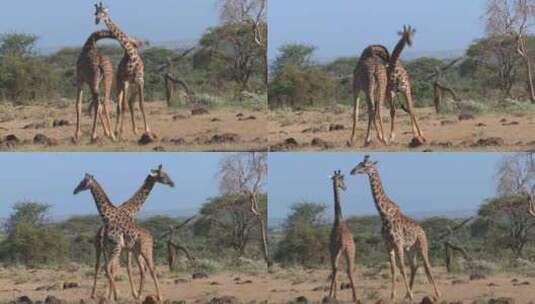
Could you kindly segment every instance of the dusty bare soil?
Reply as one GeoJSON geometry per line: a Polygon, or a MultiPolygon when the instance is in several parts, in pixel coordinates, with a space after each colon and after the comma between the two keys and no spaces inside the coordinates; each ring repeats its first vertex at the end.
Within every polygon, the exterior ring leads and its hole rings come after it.
{"type": "MultiPolygon", "coordinates": [[[[416,108],[416,116],[427,140],[425,144],[414,147],[409,145],[413,138],[411,130],[409,116],[404,112],[398,109],[396,119],[396,141],[388,146],[377,141],[373,132],[374,141],[370,146],[364,147],[364,139],[367,126],[367,117],[361,114],[357,128],[357,144],[350,148],[347,144],[350,137],[352,125],[350,108],[338,110],[308,110],[291,112],[287,111],[272,111],[269,115],[269,140],[272,151],[294,150],[311,151],[325,150],[340,151],[363,151],[370,150],[393,151],[525,151],[535,149],[535,113],[499,113],[477,114],[472,117],[461,117],[457,114],[436,114],[433,108],[416,108]]],[[[385,134],[388,139],[390,128],[389,114],[385,110],[385,134]]]]}
{"type": "MultiPolygon", "coordinates": [[[[270,274],[262,272],[240,273],[229,272],[210,275],[206,278],[192,280],[188,273],[170,273],[165,267],[160,267],[159,272],[163,298],[173,301],[183,300],[187,303],[206,303],[215,298],[234,297],[236,303],[292,303],[299,297],[304,297],[311,303],[320,303],[327,293],[329,271],[325,269],[317,270],[294,270],[280,269],[270,274]]],[[[82,298],[87,303],[94,303],[88,299],[91,286],[91,270],[84,268],[76,271],[58,270],[36,270],[4,269],[0,270],[0,301],[10,301],[24,295],[33,300],[44,300],[46,296],[51,295],[71,303],[79,303],[82,298]],[[60,287],[69,282],[76,282],[80,287],[64,289],[60,287]]],[[[486,303],[491,299],[506,297],[514,299],[516,303],[528,303],[535,299],[533,289],[535,285],[535,277],[519,274],[500,274],[472,281],[467,274],[447,274],[444,269],[435,266],[434,271],[442,296],[439,302],[448,303],[472,303],[477,300],[482,301],[477,303],[486,303]]],[[[390,284],[390,275],[387,267],[383,267],[379,272],[375,269],[360,269],[356,272],[357,294],[361,303],[377,303],[381,298],[389,304],[390,284]]],[[[415,303],[419,303],[426,296],[432,296],[432,288],[427,282],[421,269],[415,281],[415,303]]],[[[123,267],[120,271],[120,279],[118,284],[121,295],[120,303],[133,303],[123,267]]],[[[401,281],[398,276],[398,298],[394,303],[411,303],[403,298],[405,292],[401,281]]],[[[345,303],[351,301],[351,293],[349,289],[338,290],[338,299],[345,303]]],[[[100,277],[97,294],[102,295],[105,291],[105,279],[100,277]]],[[[151,281],[147,281],[144,296],[154,292],[151,281]]],[[[343,273],[339,276],[339,283],[348,283],[347,279],[343,273]]]]}
{"type": "MultiPolygon", "coordinates": [[[[267,149],[266,113],[264,109],[241,109],[235,108],[207,109],[208,113],[193,116],[192,109],[183,109],[179,110],[166,107],[164,102],[148,102],[145,107],[151,129],[157,136],[157,140],[144,144],[139,144],[143,131],[143,123],[140,111],[136,108],[136,122],[139,131],[139,135],[133,135],[129,113],[125,117],[123,140],[114,142],[105,137],[100,123],[98,128],[99,140],[93,144],[90,139],[91,119],[86,110],[82,120],[82,137],[78,143],[73,142],[76,120],[74,105],[74,101],[62,101],[48,104],[25,106],[13,106],[7,105],[0,107],[0,150],[21,151],[224,151],[263,150],[267,149]]],[[[115,108],[112,112],[112,120],[113,126],[115,121],[115,108]]]]}

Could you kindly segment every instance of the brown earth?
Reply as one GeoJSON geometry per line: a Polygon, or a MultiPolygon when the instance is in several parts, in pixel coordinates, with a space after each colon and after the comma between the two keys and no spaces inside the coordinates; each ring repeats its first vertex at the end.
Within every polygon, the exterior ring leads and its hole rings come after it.
{"type": "MultiPolygon", "coordinates": [[[[129,113],[125,116],[123,140],[114,142],[104,136],[100,123],[98,129],[99,138],[95,144],[90,141],[91,117],[85,112],[82,118],[82,137],[77,145],[73,141],[76,119],[73,101],[59,101],[48,104],[21,106],[3,105],[0,109],[0,150],[15,151],[228,151],[267,150],[266,119],[265,109],[243,109],[233,108],[207,109],[207,113],[193,109],[180,109],[167,108],[164,102],[148,102],[145,108],[152,131],[157,135],[157,139],[146,144],[141,144],[143,123],[140,111],[136,108],[136,122],[139,131],[138,135],[133,135],[129,113]],[[12,137],[6,139],[7,135],[15,135],[16,139],[12,137]]],[[[113,127],[115,122],[115,109],[113,109],[112,118],[113,127]]]]}
{"type": "MultiPolygon", "coordinates": [[[[389,145],[384,145],[378,142],[373,132],[373,142],[369,147],[364,147],[364,139],[367,126],[367,117],[361,114],[357,127],[357,138],[355,146],[349,147],[347,143],[350,137],[352,125],[351,111],[348,107],[335,110],[274,111],[269,114],[269,142],[273,151],[317,151],[321,150],[340,151],[369,151],[373,150],[390,151],[523,151],[535,149],[535,113],[531,112],[521,113],[491,113],[471,115],[447,114],[436,114],[433,108],[416,108],[416,116],[427,140],[424,145],[410,146],[413,136],[411,130],[409,116],[401,110],[397,111],[396,122],[396,141],[389,145]]],[[[387,139],[390,133],[389,113],[385,113],[385,120],[384,125],[387,139]]]]}
{"type": "MultiPolygon", "coordinates": [[[[288,303],[294,301],[299,297],[306,297],[310,303],[319,303],[327,293],[329,271],[325,269],[315,270],[298,270],[278,269],[272,274],[261,272],[237,273],[228,272],[210,275],[206,278],[192,280],[190,274],[182,273],[170,273],[165,267],[160,267],[159,271],[162,293],[165,299],[176,301],[184,300],[188,303],[206,303],[214,298],[229,297],[236,297],[236,303],[288,303]]],[[[7,302],[26,295],[33,300],[44,300],[49,294],[70,303],[80,303],[81,298],[87,303],[96,303],[88,299],[92,282],[91,278],[92,272],[87,266],[75,271],[49,269],[27,270],[18,268],[0,269],[0,303],[7,302]],[[75,282],[80,286],[63,290],[64,282],[75,282]]],[[[486,303],[493,298],[506,297],[513,298],[516,303],[528,303],[535,299],[533,291],[535,280],[534,275],[503,273],[472,281],[467,274],[447,274],[443,268],[435,267],[434,272],[442,294],[440,303],[472,303],[477,300],[486,303]]],[[[357,293],[361,303],[376,303],[381,299],[388,300],[390,292],[390,277],[388,268],[384,267],[378,272],[374,269],[359,269],[356,274],[357,293]]],[[[415,281],[415,303],[419,303],[426,296],[432,296],[432,288],[427,282],[421,269],[415,281]]],[[[124,266],[119,273],[118,285],[121,296],[119,303],[132,303],[124,266]]],[[[394,303],[411,303],[402,299],[405,293],[400,277],[398,277],[397,288],[398,299],[394,303]]],[[[338,292],[338,299],[345,303],[351,299],[351,290],[345,289],[338,292]]],[[[106,289],[105,280],[102,275],[98,284],[97,294],[102,295],[106,289]]],[[[144,297],[154,291],[152,283],[149,279],[145,286],[144,297]]],[[[347,279],[341,272],[338,283],[347,283],[347,279]]]]}

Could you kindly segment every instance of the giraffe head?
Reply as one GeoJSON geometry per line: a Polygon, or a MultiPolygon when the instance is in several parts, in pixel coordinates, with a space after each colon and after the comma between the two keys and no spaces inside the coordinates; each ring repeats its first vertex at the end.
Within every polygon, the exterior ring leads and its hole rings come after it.
{"type": "Polygon", "coordinates": [[[364,174],[368,174],[371,170],[375,170],[375,165],[379,162],[375,161],[371,161],[369,155],[366,155],[362,161],[354,167],[351,171],[351,175],[364,174]]]}
{"type": "Polygon", "coordinates": [[[97,25],[102,21],[107,19],[108,17],[108,9],[103,6],[102,2],[98,3],[100,4],[95,4],[95,24],[97,24],[97,25]]]}
{"type": "Polygon", "coordinates": [[[162,165],[160,164],[157,169],[151,169],[150,174],[150,178],[154,180],[155,182],[170,186],[170,187],[174,187],[175,185],[171,178],[168,175],[162,168],[162,165]]]}
{"type": "Polygon", "coordinates": [[[402,31],[398,32],[399,35],[406,41],[407,45],[412,46],[413,42],[413,38],[416,31],[412,26],[408,25],[404,25],[402,31]]]}
{"type": "Polygon", "coordinates": [[[75,189],[73,193],[75,195],[79,193],[80,192],[85,191],[90,189],[95,181],[93,176],[87,173],[86,173],[83,180],[81,181],[75,189]]]}
{"type": "Polygon", "coordinates": [[[344,191],[347,189],[344,180],[344,176],[341,172],[340,170],[336,170],[332,176],[331,177],[336,188],[338,188],[344,191]]]}

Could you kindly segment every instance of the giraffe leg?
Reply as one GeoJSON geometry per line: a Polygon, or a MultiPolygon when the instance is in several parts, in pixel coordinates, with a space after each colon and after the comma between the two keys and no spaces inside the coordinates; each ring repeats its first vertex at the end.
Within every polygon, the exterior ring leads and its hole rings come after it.
{"type": "Polygon", "coordinates": [[[411,272],[410,283],[409,285],[412,291],[415,278],[418,268],[417,253],[415,249],[416,248],[411,248],[411,249],[408,253],[408,259],[410,267],[411,272]]]}
{"type": "Polygon", "coordinates": [[[391,125],[390,130],[390,134],[389,143],[391,143],[395,141],[396,134],[395,133],[395,124],[396,108],[395,106],[393,93],[389,92],[387,92],[387,99],[390,109],[390,123],[391,125]]]}
{"type": "Polygon", "coordinates": [[[131,118],[132,128],[133,133],[137,136],[138,132],[136,125],[135,119],[135,115],[134,110],[135,112],[134,105],[136,96],[136,92],[134,92],[130,97],[128,100],[128,104],[131,118]]]}
{"type": "Polygon", "coordinates": [[[144,285],[145,275],[146,267],[142,257],[140,254],[136,255],[136,262],[138,266],[140,273],[140,282],[138,291],[138,295],[142,296],[141,295],[143,291],[144,285]]]}
{"type": "Polygon", "coordinates": [[[142,79],[138,84],[139,104],[140,109],[142,113],[144,123],[145,133],[150,134],[150,128],[146,116],[144,108],[144,83],[142,79]]]}
{"type": "Polygon", "coordinates": [[[124,84],[123,91],[123,95],[121,101],[122,110],[120,116],[121,114],[119,130],[119,134],[123,134],[124,127],[125,111],[125,106],[127,101],[129,88],[129,82],[125,82],[124,84]]]}
{"type": "Polygon", "coordinates": [[[132,270],[131,259],[132,253],[129,249],[129,251],[127,251],[127,271],[129,283],[131,290],[132,295],[134,299],[138,299],[139,298],[139,294],[136,291],[133,280],[132,275],[132,270]]]}
{"type": "Polygon", "coordinates": [[[162,299],[158,280],[156,272],[155,265],[152,259],[152,252],[141,252],[141,254],[147,266],[154,283],[157,295],[157,300],[161,301],[162,299]]]}
{"type": "Polygon", "coordinates": [[[108,257],[106,263],[106,273],[108,280],[108,288],[107,297],[110,301],[113,294],[114,300],[118,300],[118,296],[117,289],[115,283],[115,264],[119,262],[119,258],[121,250],[121,246],[114,246],[114,247],[108,257]]]}
{"type": "Polygon", "coordinates": [[[81,115],[82,109],[83,91],[80,85],[79,85],[77,89],[77,98],[75,108],[76,106],[76,120],[77,118],[76,126],[75,135],[74,137],[75,141],[78,141],[80,137],[81,133],[81,115]]]}
{"type": "Polygon", "coordinates": [[[414,299],[411,288],[410,288],[405,270],[405,265],[404,260],[405,262],[404,255],[404,250],[402,246],[398,244],[397,243],[395,250],[397,256],[399,261],[399,265],[398,266],[405,286],[407,291],[406,297],[408,297],[412,300],[414,299]]]}
{"type": "Polygon", "coordinates": [[[376,98],[375,102],[376,104],[375,108],[376,112],[376,119],[378,123],[377,137],[382,144],[386,144],[383,125],[383,107],[386,87],[379,80],[378,85],[378,87],[376,93],[376,98]]]}
{"type": "Polygon", "coordinates": [[[371,142],[371,129],[373,125],[377,131],[377,127],[375,119],[374,98],[375,80],[371,79],[368,84],[368,89],[366,93],[368,110],[368,124],[367,133],[365,141],[365,146],[368,146],[371,142]]]}
{"type": "Polygon", "coordinates": [[[97,124],[97,120],[101,112],[99,100],[99,98],[98,85],[96,88],[92,88],[92,96],[93,104],[92,104],[94,112],[93,115],[92,132],[91,136],[91,140],[94,141],[97,139],[97,134],[96,130],[97,124]]]}
{"type": "Polygon", "coordinates": [[[405,98],[407,102],[407,106],[411,121],[412,131],[413,129],[413,134],[415,137],[419,137],[421,140],[425,142],[425,138],[418,124],[417,120],[415,116],[414,111],[412,96],[410,88],[408,88],[403,92],[405,98]]]}
{"type": "Polygon", "coordinates": [[[125,91],[127,84],[126,82],[122,81],[118,81],[117,90],[117,113],[115,129],[116,136],[120,139],[122,138],[122,131],[121,127],[123,118],[124,106],[124,100],[126,91],[125,91]]]}
{"type": "Polygon", "coordinates": [[[431,267],[428,256],[428,250],[427,241],[425,240],[420,239],[418,243],[420,243],[418,245],[419,253],[423,261],[423,264],[425,272],[429,282],[433,285],[434,291],[437,298],[438,298],[442,297],[435,283],[433,276],[432,277],[431,267]]]}
{"type": "Polygon", "coordinates": [[[391,271],[391,300],[394,300],[396,295],[396,289],[395,284],[396,286],[396,256],[394,248],[389,251],[389,259],[391,271]]]}
{"type": "Polygon", "coordinates": [[[102,230],[99,230],[99,233],[97,233],[94,246],[95,246],[95,270],[93,283],[92,290],[90,296],[91,299],[95,299],[96,288],[98,276],[98,274],[100,270],[100,259],[102,248],[102,236],[100,232],[102,230]]]}
{"type": "Polygon", "coordinates": [[[352,291],[352,299],[355,304],[357,301],[356,291],[354,281],[353,275],[354,265],[354,250],[346,250],[345,253],[347,270],[347,275],[349,279],[352,291]]]}
{"type": "Polygon", "coordinates": [[[360,83],[356,75],[354,75],[353,90],[353,116],[352,114],[353,124],[352,133],[349,144],[354,145],[356,134],[356,129],[358,121],[359,112],[360,100],[359,96],[360,92],[360,83]]]}
{"type": "Polygon", "coordinates": [[[111,74],[114,72],[106,73],[105,71],[104,80],[104,97],[103,108],[105,123],[104,129],[106,133],[106,135],[114,141],[116,140],[115,135],[112,129],[112,125],[110,116],[111,96],[112,85],[111,74]]]}
{"type": "Polygon", "coordinates": [[[334,256],[335,257],[331,256],[331,282],[330,286],[329,297],[332,298],[336,299],[337,287],[337,273],[339,262],[339,260],[341,256],[341,250],[338,250],[334,256]]]}

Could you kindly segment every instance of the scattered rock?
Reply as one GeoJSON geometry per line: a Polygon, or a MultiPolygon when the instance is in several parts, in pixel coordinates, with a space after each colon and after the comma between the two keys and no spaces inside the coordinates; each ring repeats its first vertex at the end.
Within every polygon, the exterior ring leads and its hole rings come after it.
{"type": "Polygon", "coordinates": [[[473,273],[475,274],[471,274],[469,278],[471,280],[481,280],[486,278],[486,276],[482,274],[478,273],[473,273]]]}
{"type": "Polygon", "coordinates": [[[44,302],[46,304],[65,304],[66,302],[55,297],[55,296],[50,295],[48,296],[47,296],[44,302]]]}
{"type": "Polygon", "coordinates": [[[318,133],[323,131],[322,128],[318,127],[312,127],[305,129],[301,132],[304,133],[318,133]]]}
{"type": "Polygon", "coordinates": [[[209,304],[233,304],[238,303],[238,299],[232,296],[223,296],[221,297],[216,297],[212,298],[209,302],[209,304]]]}
{"type": "Polygon", "coordinates": [[[191,110],[191,114],[192,116],[199,115],[204,115],[209,114],[209,111],[203,108],[195,108],[197,109],[193,109],[191,110]]]}
{"type": "Polygon", "coordinates": [[[192,274],[192,279],[197,279],[208,278],[208,275],[204,272],[196,272],[192,274]]]}
{"type": "Polygon", "coordinates": [[[519,122],[517,121],[513,121],[511,122],[503,123],[502,126],[508,126],[519,125],[519,122]]]}
{"type": "Polygon", "coordinates": [[[237,120],[241,121],[254,120],[258,119],[255,117],[257,116],[250,115],[252,116],[244,117],[246,118],[241,117],[237,120]]]}
{"type": "Polygon", "coordinates": [[[38,129],[45,128],[45,123],[43,122],[41,123],[31,123],[24,126],[23,129],[38,129]]]}
{"type": "Polygon", "coordinates": [[[33,304],[32,300],[27,296],[22,296],[18,298],[13,302],[11,303],[15,304],[33,304]]]}
{"type": "Polygon", "coordinates": [[[63,289],[79,288],[80,287],[78,283],[76,282],[64,282],[63,285],[63,289]]]}
{"type": "Polygon", "coordinates": [[[500,121],[501,124],[502,122],[502,124],[507,122],[507,119],[506,118],[502,118],[500,121]]]}
{"type": "Polygon", "coordinates": [[[219,118],[215,117],[211,119],[211,122],[219,122],[222,120],[219,118]]]}
{"type": "Polygon", "coordinates": [[[13,134],[10,134],[6,136],[5,137],[3,141],[4,142],[20,143],[21,141],[17,136],[13,134]]]}
{"type": "Polygon", "coordinates": [[[425,144],[425,140],[419,137],[413,137],[410,143],[409,142],[409,147],[412,148],[416,148],[421,146],[425,144]]]}
{"type": "Polygon", "coordinates": [[[182,279],[175,279],[174,283],[176,284],[180,284],[189,283],[190,281],[191,280],[180,278],[182,279]]]}
{"type": "Polygon", "coordinates": [[[450,120],[444,120],[439,123],[442,125],[442,126],[455,124],[455,122],[450,120]]]}
{"type": "Polygon", "coordinates": [[[337,304],[339,303],[338,300],[328,296],[326,296],[322,299],[321,303],[324,304],[337,304]]]}
{"type": "Polygon", "coordinates": [[[471,120],[475,119],[474,115],[466,113],[465,113],[458,115],[458,120],[460,121],[467,120],[471,120]]]}
{"type": "Polygon", "coordinates": [[[46,145],[49,146],[53,146],[58,144],[57,140],[50,138],[43,134],[36,134],[33,139],[33,143],[36,144],[46,145]]]}
{"type": "Polygon", "coordinates": [[[144,299],[142,303],[145,304],[158,304],[159,302],[155,296],[151,295],[148,296],[144,299]]]}
{"type": "Polygon", "coordinates": [[[270,149],[272,151],[282,151],[294,149],[299,146],[298,142],[295,140],[296,139],[291,137],[286,139],[282,142],[271,146],[270,149]]]}
{"type": "Polygon", "coordinates": [[[319,147],[323,149],[327,149],[334,148],[334,144],[328,142],[320,138],[313,138],[311,142],[311,145],[315,147],[319,147]]]}
{"type": "Polygon", "coordinates": [[[295,299],[294,303],[299,304],[307,304],[309,303],[308,299],[304,296],[300,296],[295,299]]]}
{"type": "Polygon", "coordinates": [[[452,280],[452,285],[464,284],[468,283],[466,281],[458,279],[454,280],[452,280]]]}
{"type": "Polygon", "coordinates": [[[220,283],[216,281],[212,281],[211,283],[210,281],[210,285],[214,285],[212,286],[218,285],[222,285],[220,283]]]}
{"type": "Polygon", "coordinates": [[[320,286],[313,288],[312,291],[327,291],[329,288],[325,286],[320,286]]]}
{"type": "Polygon", "coordinates": [[[70,122],[68,120],[60,119],[55,119],[53,122],[53,127],[57,127],[68,126],[70,125],[70,122]]]}
{"type": "Polygon", "coordinates": [[[164,147],[162,146],[155,146],[153,149],[153,151],[158,152],[164,152],[166,151],[164,147]]]}
{"type": "Polygon", "coordinates": [[[342,290],[347,289],[351,289],[351,284],[349,283],[343,283],[340,285],[340,289],[342,290]]]}
{"type": "Polygon", "coordinates": [[[189,119],[189,116],[181,114],[177,114],[173,116],[172,119],[176,121],[177,120],[182,120],[189,119]]]}
{"type": "Polygon", "coordinates": [[[513,283],[517,283],[520,281],[516,278],[514,278],[510,281],[513,283]]]}
{"type": "Polygon", "coordinates": [[[476,127],[484,127],[488,126],[484,123],[480,123],[482,122],[478,123],[477,122],[476,127]]]}
{"type": "Polygon", "coordinates": [[[490,299],[488,302],[488,304],[515,304],[515,302],[513,298],[505,297],[499,297],[501,298],[494,299],[490,299]]]}
{"type": "Polygon", "coordinates": [[[154,134],[144,133],[138,141],[138,144],[141,145],[145,145],[153,143],[156,139],[156,137],[154,134]]]}
{"type": "Polygon", "coordinates": [[[168,141],[176,145],[182,145],[186,144],[186,143],[185,139],[181,138],[175,138],[168,141]]]}
{"type": "Polygon", "coordinates": [[[237,118],[241,118],[245,116],[243,113],[237,113],[236,116],[237,118]]]}
{"type": "Polygon", "coordinates": [[[235,283],[239,285],[247,284],[251,284],[254,282],[251,280],[246,280],[244,281],[239,281],[235,283]]]}
{"type": "Polygon", "coordinates": [[[341,124],[330,124],[329,127],[329,131],[331,132],[335,131],[344,130],[345,128],[345,126],[341,124]]]}
{"type": "Polygon", "coordinates": [[[520,283],[515,283],[512,285],[516,287],[519,286],[525,286],[530,285],[530,282],[528,281],[524,281],[520,283]]]}
{"type": "Polygon", "coordinates": [[[420,304],[433,304],[435,302],[431,297],[427,296],[426,296],[421,300],[420,304]]]}
{"type": "Polygon", "coordinates": [[[479,139],[476,143],[473,144],[473,146],[483,147],[496,146],[503,146],[505,143],[504,139],[500,137],[491,137],[487,138],[483,138],[479,139]]]}
{"type": "Polygon", "coordinates": [[[500,285],[495,284],[497,283],[491,282],[486,285],[489,287],[496,287],[500,285]]]}
{"type": "Polygon", "coordinates": [[[207,144],[215,144],[230,143],[234,143],[239,141],[241,137],[237,134],[233,133],[225,133],[223,134],[216,134],[212,136],[212,138],[207,141],[207,144]]]}

